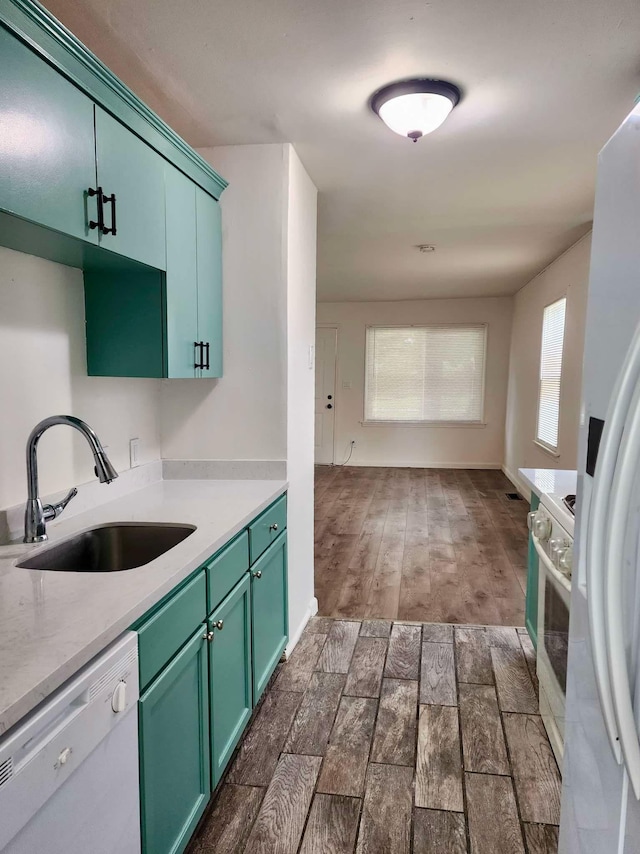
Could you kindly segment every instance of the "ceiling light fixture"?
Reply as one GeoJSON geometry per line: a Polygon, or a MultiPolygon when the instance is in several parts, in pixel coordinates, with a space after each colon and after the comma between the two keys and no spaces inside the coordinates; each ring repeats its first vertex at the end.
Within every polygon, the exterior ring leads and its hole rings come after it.
{"type": "Polygon", "coordinates": [[[442,124],[461,98],[461,92],[458,87],[447,81],[427,79],[412,79],[391,84],[380,89],[372,96],[370,104],[372,109],[392,131],[402,136],[406,136],[415,142],[423,136],[435,130],[442,124]]]}

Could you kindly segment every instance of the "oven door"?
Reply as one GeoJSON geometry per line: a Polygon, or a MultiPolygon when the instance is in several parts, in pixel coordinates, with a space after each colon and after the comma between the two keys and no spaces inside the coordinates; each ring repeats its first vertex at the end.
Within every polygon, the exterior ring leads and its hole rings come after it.
{"type": "Polygon", "coordinates": [[[558,763],[560,767],[563,759],[565,704],[568,650],[571,582],[554,567],[546,553],[538,542],[534,544],[540,558],[538,617],[537,671],[539,682],[539,698],[540,712],[558,763]]]}

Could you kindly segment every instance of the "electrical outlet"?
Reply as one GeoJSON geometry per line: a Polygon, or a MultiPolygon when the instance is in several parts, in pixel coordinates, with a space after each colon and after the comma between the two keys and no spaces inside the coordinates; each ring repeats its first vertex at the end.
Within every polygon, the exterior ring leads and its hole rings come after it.
{"type": "Polygon", "coordinates": [[[136,467],[140,465],[140,438],[132,438],[129,443],[130,457],[130,467],[132,468],[136,467]]]}

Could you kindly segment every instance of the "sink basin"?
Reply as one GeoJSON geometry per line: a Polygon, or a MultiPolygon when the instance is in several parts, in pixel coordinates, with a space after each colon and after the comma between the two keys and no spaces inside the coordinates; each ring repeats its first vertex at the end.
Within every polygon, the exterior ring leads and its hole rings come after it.
{"type": "Polygon", "coordinates": [[[94,528],[60,542],[17,564],[20,568],[84,572],[106,572],[127,570],[142,566],[164,554],[188,537],[196,530],[195,526],[164,523],[115,523],[94,528]]]}

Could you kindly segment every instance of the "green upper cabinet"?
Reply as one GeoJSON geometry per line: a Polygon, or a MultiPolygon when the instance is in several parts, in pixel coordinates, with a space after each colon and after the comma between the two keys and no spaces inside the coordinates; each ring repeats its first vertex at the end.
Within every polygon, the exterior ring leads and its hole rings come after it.
{"type": "Polygon", "coordinates": [[[169,164],[165,165],[167,270],[166,277],[166,334],[167,376],[171,378],[195,377],[202,378],[222,377],[222,281],[221,258],[221,221],[219,203],[169,164]]]}
{"type": "Polygon", "coordinates": [[[196,188],[197,234],[198,322],[198,341],[203,341],[205,357],[201,369],[200,376],[204,378],[222,377],[222,238],[221,215],[219,203],[200,188],[196,188]]]}
{"type": "Polygon", "coordinates": [[[0,244],[84,270],[88,374],[95,376],[202,378],[222,377],[222,287],[220,195],[227,183],[37,2],[5,0],[0,5],[0,244]]]}
{"type": "MultiPolygon", "coordinates": [[[[98,239],[97,229],[89,229],[89,221],[96,218],[96,199],[88,197],[87,192],[96,182],[94,138],[94,106],[91,100],[3,27],[0,25],[0,210],[81,240],[96,243],[98,239]]],[[[3,238],[9,235],[9,229],[2,228],[3,238]]]]}
{"type": "Polygon", "coordinates": [[[98,106],[95,106],[95,126],[97,173],[97,184],[103,193],[104,226],[100,236],[101,246],[126,257],[162,270],[166,268],[164,163],[161,157],[127,128],[98,106]]]}
{"type": "Polygon", "coordinates": [[[212,789],[216,786],[251,715],[252,707],[250,575],[246,572],[244,577],[213,613],[209,620],[209,630],[212,634],[209,652],[209,667],[211,720],[212,789]]]}
{"type": "Polygon", "coordinates": [[[195,344],[197,340],[198,308],[198,290],[196,244],[196,185],[168,162],[165,166],[166,216],[166,334],[167,376],[174,378],[187,378],[197,376],[195,344]]]}
{"type": "Polygon", "coordinates": [[[253,676],[254,704],[258,700],[269,680],[286,645],[288,633],[287,590],[287,535],[285,530],[251,567],[251,583],[253,676]]]}
{"type": "Polygon", "coordinates": [[[142,846],[144,854],[178,854],[183,851],[208,802],[210,794],[209,723],[207,642],[204,636],[204,629],[201,625],[178,655],[172,660],[140,698],[139,710],[141,811],[142,846]]]}

